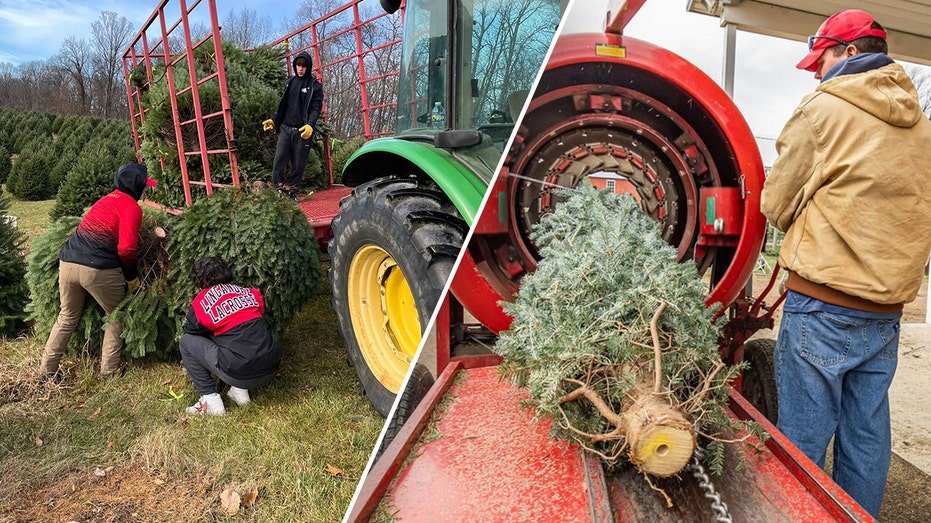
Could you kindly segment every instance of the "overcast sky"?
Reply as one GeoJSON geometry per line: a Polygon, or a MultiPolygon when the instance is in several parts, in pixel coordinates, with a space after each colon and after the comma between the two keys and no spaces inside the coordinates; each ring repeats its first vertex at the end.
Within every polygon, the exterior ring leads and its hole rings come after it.
{"type": "MultiPolygon", "coordinates": [[[[17,64],[33,60],[44,60],[57,53],[63,40],[72,35],[81,38],[90,37],[91,25],[99,16],[102,11],[114,11],[126,17],[138,30],[158,4],[158,0],[0,0],[0,60],[17,64]]],[[[230,10],[247,7],[270,18],[275,29],[301,5],[302,0],[217,0],[218,17],[222,21],[230,10]]],[[[193,22],[206,22],[209,11],[205,0],[194,12],[193,22]]],[[[174,10],[174,20],[179,16],[178,0],[172,0],[169,4],[174,10]]],[[[187,0],[190,5],[195,0],[187,0]]]]}

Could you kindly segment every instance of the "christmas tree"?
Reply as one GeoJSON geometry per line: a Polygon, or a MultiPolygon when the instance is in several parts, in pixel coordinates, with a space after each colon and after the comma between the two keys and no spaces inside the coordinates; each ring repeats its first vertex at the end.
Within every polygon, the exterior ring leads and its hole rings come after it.
{"type": "Polygon", "coordinates": [[[708,291],[692,263],[676,263],[676,251],[661,239],[658,224],[641,212],[632,198],[599,191],[583,183],[552,213],[539,222],[532,236],[543,256],[536,271],[524,278],[517,299],[504,308],[514,319],[510,330],[502,333],[496,349],[505,359],[501,373],[529,390],[531,406],[554,421],[554,436],[574,441],[599,456],[611,467],[628,461],[647,474],[664,477],[676,474],[690,461],[699,437],[706,440],[705,460],[716,473],[723,472],[723,439],[742,429],[763,436],[759,425],[732,420],[726,412],[729,385],[741,368],[724,366],[717,351],[719,331],[714,312],[703,304],[708,291]]]}
{"type": "Polygon", "coordinates": [[[9,202],[0,190],[0,337],[13,336],[25,328],[25,307],[28,297],[24,279],[26,268],[22,249],[24,241],[23,235],[13,224],[11,218],[6,214],[9,208],[9,202]]]}
{"type": "MultiPolygon", "coordinates": [[[[147,210],[140,231],[138,257],[139,287],[132,292],[106,317],[93,300],[88,299],[78,327],[68,346],[72,353],[99,350],[103,326],[108,322],[120,321],[124,343],[123,357],[138,358],[152,355],[165,357],[175,351],[186,313],[192,299],[200,289],[194,287],[189,276],[193,263],[203,256],[219,256],[228,262],[238,284],[260,288],[266,304],[266,318],[273,331],[280,334],[314,290],[320,278],[320,253],[310,225],[298,207],[291,203],[282,203],[274,192],[269,190],[251,193],[229,190],[198,201],[178,217],[147,210]]],[[[73,233],[81,218],[65,215],[48,226],[43,234],[36,239],[29,254],[27,279],[31,297],[28,312],[40,340],[46,339],[58,314],[60,301],[58,283],[59,252],[73,233]]]]}

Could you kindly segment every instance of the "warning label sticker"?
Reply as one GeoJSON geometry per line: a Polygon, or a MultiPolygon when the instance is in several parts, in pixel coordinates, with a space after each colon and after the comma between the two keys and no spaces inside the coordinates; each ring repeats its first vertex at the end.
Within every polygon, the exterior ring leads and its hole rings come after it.
{"type": "Polygon", "coordinates": [[[596,44],[595,55],[625,58],[626,56],[626,49],[624,46],[613,44],[607,44],[599,43],[601,44],[596,44]]]}

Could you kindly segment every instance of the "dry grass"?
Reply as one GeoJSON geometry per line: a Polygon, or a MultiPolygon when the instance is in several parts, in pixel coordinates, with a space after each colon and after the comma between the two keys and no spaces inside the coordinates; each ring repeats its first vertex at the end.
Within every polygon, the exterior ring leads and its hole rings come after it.
{"type": "Polygon", "coordinates": [[[42,342],[32,337],[0,342],[0,497],[10,502],[0,504],[0,521],[224,521],[218,496],[226,488],[259,490],[259,502],[232,519],[239,521],[338,521],[344,513],[383,422],[363,398],[352,369],[348,367],[329,299],[328,282],[322,281],[317,295],[307,304],[284,337],[285,355],[281,375],[268,387],[253,394],[254,404],[240,409],[228,401],[229,414],[222,418],[191,418],[183,412],[197,397],[179,362],[132,362],[123,378],[102,383],[96,378],[98,359],[91,357],[65,358],[67,377],[62,385],[36,387],[34,379],[42,342]],[[331,476],[324,468],[329,464],[344,470],[345,476],[331,476]],[[106,477],[95,476],[94,469],[115,467],[106,477]],[[168,393],[169,388],[185,397],[175,401],[168,393]]]}

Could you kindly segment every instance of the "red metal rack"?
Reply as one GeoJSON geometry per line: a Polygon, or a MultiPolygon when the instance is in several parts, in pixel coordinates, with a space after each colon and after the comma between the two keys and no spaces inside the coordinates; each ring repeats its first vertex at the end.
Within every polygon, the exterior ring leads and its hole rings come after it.
{"type": "MultiPolygon", "coordinates": [[[[369,76],[367,72],[366,57],[381,50],[389,49],[401,43],[399,38],[367,47],[363,42],[363,29],[390,14],[383,11],[364,20],[361,16],[359,6],[362,0],[351,0],[345,4],[294,30],[269,44],[271,46],[283,46],[286,51],[288,75],[293,74],[292,67],[293,58],[300,52],[310,50],[314,62],[313,71],[322,82],[326,75],[326,71],[352,60],[356,61],[360,89],[361,113],[363,121],[364,136],[367,140],[390,133],[373,131],[372,115],[375,111],[396,108],[396,101],[370,105],[369,84],[399,76],[399,70],[373,76],[369,76]],[[322,63],[321,47],[349,33],[353,35],[355,42],[355,52],[350,54],[322,63]],[[321,28],[334,21],[338,24],[352,17],[348,26],[321,36],[321,28]]],[[[406,2],[402,2],[399,12],[403,23],[404,12],[406,2]]]]}
{"type": "MultiPolygon", "coordinates": [[[[189,4],[186,0],[160,0],[157,6],[128,46],[122,57],[125,85],[130,112],[131,128],[138,161],[143,161],[140,145],[140,131],[149,109],[143,104],[143,93],[153,84],[153,69],[158,65],[164,65],[168,84],[173,126],[186,206],[192,203],[191,185],[203,186],[209,196],[216,187],[234,187],[240,184],[237,150],[223,58],[216,0],[195,0],[189,4]],[[201,86],[213,80],[219,86],[222,110],[204,115],[200,97],[201,86]],[[203,3],[207,3],[210,29],[206,36],[195,42],[191,32],[192,12],[203,3]],[[216,183],[210,170],[210,155],[228,155],[232,179],[232,184],[216,183]],[[213,71],[202,78],[197,77],[194,52],[209,41],[213,46],[213,71]],[[222,116],[226,144],[211,147],[207,142],[204,122],[222,116]],[[190,95],[194,111],[193,118],[183,119],[179,112],[179,98],[190,95]],[[176,68],[180,63],[186,64],[189,86],[181,89],[175,88],[176,68]],[[189,157],[199,157],[204,180],[193,180],[187,161],[189,157]],[[197,142],[195,146],[186,145],[183,132],[186,126],[196,127],[197,142]],[[141,66],[145,72],[145,83],[134,86],[131,76],[141,66]],[[183,39],[181,52],[171,49],[171,43],[183,39]],[[178,14],[177,18],[169,16],[169,12],[178,14]]],[[[370,104],[370,84],[399,77],[399,71],[370,75],[366,57],[383,50],[389,50],[401,42],[400,38],[365,46],[365,28],[388,15],[385,11],[364,19],[360,11],[361,0],[351,0],[343,5],[309,22],[267,45],[284,47],[288,75],[292,74],[292,60],[297,53],[309,50],[314,58],[313,72],[326,88],[328,71],[354,59],[357,67],[362,133],[366,140],[391,133],[374,129],[371,115],[380,110],[396,111],[396,102],[370,104]],[[321,64],[322,48],[346,34],[353,34],[355,52],[321,64]]],[[[347,188],[334,186],[329,138],[324,135],[323,146],[324,163],[328,174],[328,183],[331,187],[312,196],[323,195],[327,209],[321,209],[313,202],[301,204],[314,207],[315,228],[327,228],[338,208],[338,198],[329,197],[335,191],[340,197],[349,192],[347,188]]],[[[400,12],[402,22],[406,2],[402,2],[400,12]]],[[[326,121],[326,104],[320,120],[326,121]]],[[[158,159],[164,169],[166,160],[162,157],[158,159]]],[[[319,231],[322,240],[326,231],[319,231]]]]}
{"type": "MultiPolygon", "coordinates": [[[[231,186],[212,182],[208,156],[224,154],[228,156],[232,177],[232,186],[239,186],[239,174],[236,142],[234,138],[230,102],[227,88],[220,33],[215,0],[207,0],[210,22],[210,32],[198,41],[192,42],[190,15],[202,0],[196,0],[190,5],[184,0],[178,0],[180,15],[169,27],[165,11],[172,0],[161,0],[130,44],[123,56],[124,77],[129,104],[131,127],[138,160],[142,161],[138,129],[144,124],[147,110],[143,103],[142,94],[153,83],[153,67],[157,64],[164,64],[167,79],[179,165],[184,188],[185,202],[188,206],[192,204],[191,185],[204,186],[208,195],[213,193],[214,187],[231,186]],[[203,115],[200,97],[201,86],[210,81],[216,81],[219,88],[222,110],[203,115]],[[214,72],[201,78],[197,77],[194,55],[196,49],[209,42],[213,45],[214,72]],[[225,146],[210,150],[205,133],[205,120],[222,116],[225,133],[225,146]],[[195,116],[182,122],[178,107],[178,98],[188,93],[191,95],[195,116]],[[191,180],[188,170],[187,161],[188,156],[199,156],[204,180],[191,180]],[[186,62],[189,84],[187,88],[175,89],[175,69],[182,61],[186,62]],[[187,150],[181,129],[189,125],[195,125],[197,133],[197,148],[187,150]],[[180,26],[184,45],[184,51],[175,55],[171,49],[171,38],[180,26]],[[131,73],[142,65],[145,69],[146,81],[144,86],[134,86],[131,81],[131,73]],[[157,42],[150,46],[148,31],[158,22],[157,42]]],[[[165,167],[165,158],[160,158],[161,165],[165,167]]]]}

